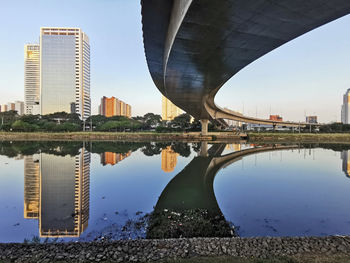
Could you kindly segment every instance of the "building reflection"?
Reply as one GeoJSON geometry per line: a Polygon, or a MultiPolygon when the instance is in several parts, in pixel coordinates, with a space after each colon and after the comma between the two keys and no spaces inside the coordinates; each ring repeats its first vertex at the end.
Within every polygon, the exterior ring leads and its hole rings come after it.
{"type": "Polygon", "coordinates": [[[349,150],[344,150],[344,152],[343,150],[341,154],[342,164],[342,169],[346,176],[350,178],[350,163],[349,154],[349,150]]]}
{"type": "Polygon", "coordinates": [[[119,153],[109,152],[105,152],[101,154],[101,164],[105,165],[104,166],[108,164],[113,165],[114,165],[123,160],[131,155],[131,151],[130,151],[126,153],[119,153]]]}
{"type": "Polygon", "coordinates": [[[174,151],[171,147],[172,146],[167,146],[166,148],[162,150],[161,155],[161,169],[165,172],[170,172],[174,171],[174,169],[177,163],[177,157],[179,154],[174,151]]]}
{"type": "Polygon", "coordinates": [[[31,219],[37,219],[39,216],[39,203],[40,197],[39,199],[40,183],[39,185],[40,177],[40,166],[39,161],[40,155],[35,155],[31,156],[25,156],[24,159],[24,218],[31,219]]]}
{"type": "Polygon", "coordinates": [[[226,150],[239,151],[241,150],[241,144],[227,144],[226,146],[226,150]]]}
{"type": "Polygon", "coordinates": [[[24,218],[39,219],[39,233],[40,237],[58,238],[71,237],[79,237],[88,226],[89,212],[90,168],[91,157],[89,152],[82,148],[79,154],[73,157],[68,155],[62,156],[43,153],[29,157],[25,157],[24,180],[25,180],[24,193],[24,218]]]}

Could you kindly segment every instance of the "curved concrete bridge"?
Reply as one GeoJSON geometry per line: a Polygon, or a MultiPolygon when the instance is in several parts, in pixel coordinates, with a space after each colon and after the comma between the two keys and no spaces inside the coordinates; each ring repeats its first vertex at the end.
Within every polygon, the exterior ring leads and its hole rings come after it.
{"type": "Polygon", "coordinates": [[[250,63],[287,42],[303,34],[327,23],[350,13],[350,0],[222,0],[218,1],[208,0],[141,0],[143,32],[145,52],[148,65],[153,81],[162,94],[183,110],[202,122],[202,133],[206,133],[208,121],[227,119],[251,123],[290,126],[297,126],[301,123],[289,122],[281,122],[244,116],[239,113],[223,109],[215,104],[214,99],[217,92],[229,79],[250,63]]]}

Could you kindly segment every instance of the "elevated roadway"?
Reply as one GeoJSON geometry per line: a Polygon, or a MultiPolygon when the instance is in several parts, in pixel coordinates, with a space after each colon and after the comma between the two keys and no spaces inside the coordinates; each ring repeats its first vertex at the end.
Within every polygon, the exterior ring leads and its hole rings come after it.
{"type": "Polygon", "coordinates": [[[217,92],[229,79],[255,60],[293,39],[316,28],[350,13],[350,0],[222,0],[218,1],[208,0],[141,0],[142,8],[142,22],[145,53],[150,73],[155,84],[162,94],[168,98],[176,105],[202,122],[202,133],[207,133],[208,120],[228,119],[250,123],[289,126],[304,126],[307,124],[284,121],[275,121],[250,117],[221,108],[215,104],[214,99],[217,92]]]}

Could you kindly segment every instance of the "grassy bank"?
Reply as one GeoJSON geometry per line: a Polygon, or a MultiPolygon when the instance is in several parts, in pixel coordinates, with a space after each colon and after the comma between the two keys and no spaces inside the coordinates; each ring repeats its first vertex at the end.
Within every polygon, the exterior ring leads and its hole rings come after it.
{"type": "Polygon", "coordinates": [[[280,133],[276,132],[274,133],[248,133],[249,141],[254,142],[325,142],[346,143],[350,143],[350,133],[280,133]]]}
{"type": "Polygon", "coordinates": [[[193,142],[204,141],[215,141],[220,139],[223,140],[236,141],[240,139],[240,136],[232,133],[212,133],[206,136],[202,136],[199,132],[179,133],[138,132],[62,132],[58,133],[38,132],[0,132],[0,140],[38,140],[71,141],[134,141],[189,141],[193,142]]]}

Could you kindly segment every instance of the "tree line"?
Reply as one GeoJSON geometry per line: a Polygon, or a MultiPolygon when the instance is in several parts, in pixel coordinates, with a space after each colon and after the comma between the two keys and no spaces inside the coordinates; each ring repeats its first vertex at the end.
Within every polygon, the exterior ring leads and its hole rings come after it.
{"type": "Polygon", "coordinates": [[[80,119],[79,115],[74,113],[58,112],[52,114],[42,115],[18,115],[16,111],[0,112],[0,131],[31,132],[74,132],[87,130],[88,131],[119,132],[155,131],[159,132],[188,131],[199,131],[201,127],[199,121],[195,121],[191,122],[191,116],[187,113],[177,116],[173,121],[163,121],[160,115],[152,113],[148,113],[143,116],[139,116],[131,118],[120,116],[106,117],[102,115],[96,115],[90,116],[87,120],[83,121],[80,119]]]}

